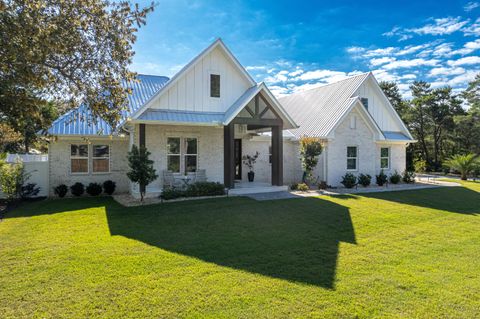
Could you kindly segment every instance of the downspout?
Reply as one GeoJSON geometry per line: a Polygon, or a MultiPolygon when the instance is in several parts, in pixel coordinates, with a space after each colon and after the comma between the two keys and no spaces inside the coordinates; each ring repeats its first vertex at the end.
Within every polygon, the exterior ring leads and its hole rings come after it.
{"type": "Polygon", "coordinates": [[[328,144],[325,145],[325,150],[323,154],[323,176],[324,180],[328,186],[327,169],[327,160],[328,144]]]}

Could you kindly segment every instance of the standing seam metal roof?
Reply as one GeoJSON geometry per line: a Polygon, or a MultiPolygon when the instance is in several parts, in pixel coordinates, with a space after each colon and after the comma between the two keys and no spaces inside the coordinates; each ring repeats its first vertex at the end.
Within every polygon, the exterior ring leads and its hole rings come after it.
{"type": "Polygon", "coordinates": [[[319,137],[327,137],[334,126],[355,100],[353,96],[355,92],[364,80],[368,77],[369,73],[364,73],[359,75],[348,78],[344,80],[329,84],[316,88],[296,93],[279,99],[280,103],[284,106],[285,110],[292,116],[294,120],[300,127],[289,131],[298,138],[305,135],[319,137]]]}
{"type": "MultiPolygon", "coordinates": [[[[87,105],[83,104],[80,107],[65,114],[52,123],[51,127],[46,131],[50,134],[55,135],[110,135],[114,131],[107,122],[100,118],[93,118],[92,114],[87,105]]],[[[132,89],[132,93],[128,97],[128,109],[122,112],[122,117],[121,122],[125,121],[130,115],[136,111],[168,82],[170,78],[163,76],[146,75],[140,74],[137,77],[138,81],[125,82],[123,85],[128,88],[132,89]]]]}

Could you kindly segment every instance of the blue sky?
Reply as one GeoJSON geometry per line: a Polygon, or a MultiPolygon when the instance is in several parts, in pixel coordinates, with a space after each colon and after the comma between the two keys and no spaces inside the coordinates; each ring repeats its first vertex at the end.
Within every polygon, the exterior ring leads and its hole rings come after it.
{"type": "Polygon", "coordinates": [[[480,70],[480,1],[299,1],[231,1],[159,0],[155,10],[148,18],[146,26],[140,29],[134,49],[136,53],[132,67],[136,72],[171,76],[219,36],[258,82],[265,81],[272,91],[279,96],[338,80],[360,72],[373,71],[378,80],[397,81],[404,96],[409,97],[408,84],[415,80],[423,80],[433,83],[434,87],[449,85],[458,90],[464,87],[480,70]]]}

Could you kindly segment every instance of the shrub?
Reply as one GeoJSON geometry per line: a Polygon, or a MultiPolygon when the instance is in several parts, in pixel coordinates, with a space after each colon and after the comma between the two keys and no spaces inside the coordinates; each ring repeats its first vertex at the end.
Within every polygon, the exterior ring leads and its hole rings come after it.
{"type": "Polygon", "coordinates": [[[320,181],[318,185],[318,188],[322,190],[324,190],[328,188],[328,185],[326,181],[320,181]]]}
{"type": "Polygon", "coordinates": [[[10,164],[3,164],[0,168],[0,186],[3,193],[8,201],[12,201],[19,197],[20,189],[22,184],[23,176],[22,178],[23,172],[23,165],[20,161],[20,163],[10,164]]]}
{"type": "Polygon", "coordinates": [[[70,188],[72,195],[76,196],[80,196],[84,194],[85,189],[83,184],[79,182],[76,183],[70,187],[70,188]]]}
{"type": "Polygon", "coordinates": [[[450,167],[446,166],[443,166],[442,168],[442,172],[446,175],[448,175],[450,172],[450,167]]]}
{"type": "Polygon", "coordinates": [[[341,184],[343,184],[345,188],[352,188],[356,186],[357,184],[357,177],[351,173],[346,173],[342,178],[341,184]]]}
{"type": "Polygon", "coordinates": [[[304,192],[309,190],[309,186],[305,183],[299,183],[297,189],[300,191],[304,192]]]}
{"type": "Polygon", "coordinates": [[[376,183],[378,186],[382,186],[387,183],[388,179],[387,175],[384,173],[383,169],[382,169],[379,174],[380,175],[376,175],[376,183]]]}
{"type": "Polygon", "coordinates": [[[101,194],[102,192],[102,187],[100,184],[96,183],[90,183],[86,188],[87,195],[88,194],[92,196],[97,196],[101,194]]]}
{"type": "Polygon", "coordinates": [[[64,184],[60,184],[54,188],[54,193],[61,198],[65,197],[68,191],[68,187],[64,184]]]}
{"type": "Polygon", "coordinates": [[[414,183],[415,181],[415,176],[416,176],[414,172],[412,171],[405,171],[403,174],[402,179],[404,183],[414,183]]]}
{"type": "Polygon", "coordinates": [[[298,183],[294,183],[290,185],[290,190],[294,191],[297,190],[298,190],[298,183]]]}
{"type": "Polygon", "coordinates": [[[396,170],[390,177],[389,179],[391,184],[397,184],[401,181],[402,177],[396,170]]]}
{"type": "Polygon", "coordinates": [[[182,190],[174,188],[164,188],[160,197],[165,200],[169,200],[187,196],[186,195],[186,192],[182,190]]]}
{"type": "Polygon", "coordinates": [[[319,159],[319,155],[322,153],[323,147],[321,140],[317,138],[313,137],[307,137],[305,136],[300,139],[300,158],[304,172],[302,180],[303,184],[307,181],[312,179],[312,172],[317,165],[319,159]]]}
{"type": "Polygon", "coordinates": [[[114,192],[116,187],[116,183],[110,180],[108,180],[103,183],[103,189],[104,193],[109,194],[107,195],[112,195],[114,192]]]}
{"type": "Polygon", "coordinates": [[[186,192],[185,192],[187,197],[211,196],[217,196],[224,195],[225,193],[225,185],[217,182],[197,182],[192,184],[188,185],[186,192]]]}
{"type": "Polygon", "coordinates": [[[415,172],[421,173],[425,172],[427,168],[427,164],[426,161],[422,160],[418,160],[414,162],[414,168],[415,172]]]}
{"type": "Polygon", "coordinates": [[[360,174],[358,177],[358,184],[359,184],[365,187],[369,186],[371,183],[371,179],[372,179],[371,175],[367,174],[360,174]]]}

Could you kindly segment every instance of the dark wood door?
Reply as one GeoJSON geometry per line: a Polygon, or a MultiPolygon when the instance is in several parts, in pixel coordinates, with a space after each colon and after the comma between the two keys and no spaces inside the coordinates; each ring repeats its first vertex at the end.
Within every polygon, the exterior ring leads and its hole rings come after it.
{"type": "Polygon", "coordinates": [[[237,180],[241,180],[242,178],[242,140],[240,139],[235,139],[234,142],[234,152],[235,172],[235,179],[237,180]]]}

